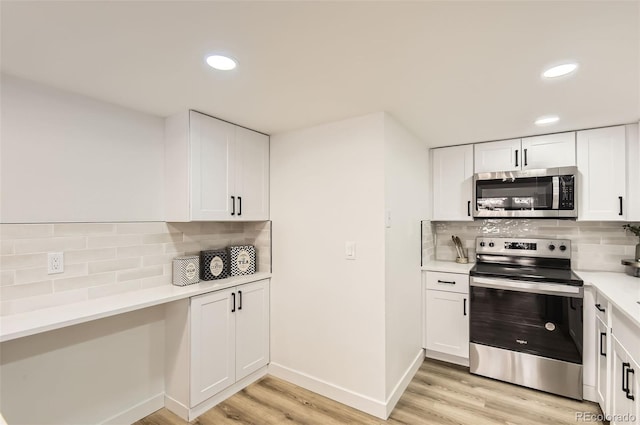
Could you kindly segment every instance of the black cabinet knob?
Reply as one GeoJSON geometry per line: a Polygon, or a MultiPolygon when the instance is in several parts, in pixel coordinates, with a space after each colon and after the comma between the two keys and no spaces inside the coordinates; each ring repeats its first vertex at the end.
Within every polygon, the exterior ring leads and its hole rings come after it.
{"type": "Polygon", "coordinates": [[[495,243],[494,245],[494,242],[490,242],[489,245],[489,247],[494,247],[495,243]]]}
{"type": "Polygon", "coordinates": [[[550,244],[548,248],[550,249],[548,250],[554,251],[555,249],[555,245],[551,244],[550,244]]]}
{"type": "Polygon", "coordinates": [[[480,244],[480,247],[484,247],[485,246],[485,242],[480,242],[479,246],[480,244]]]}
{"type": "Polygon", "coordinates": [[[560,248],[559,246],[560,251],[566,251],[567,247],[564,245],[560,245],[560,248]]]}

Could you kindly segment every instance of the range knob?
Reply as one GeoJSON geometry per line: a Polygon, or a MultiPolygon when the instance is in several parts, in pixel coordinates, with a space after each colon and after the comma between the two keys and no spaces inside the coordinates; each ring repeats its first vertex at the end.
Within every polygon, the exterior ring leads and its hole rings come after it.
{"type": "Polygon", "coordinates": [[[549,250],[554,251],[555,249],[555,245],[551,244],[548,246],[549,250]]]}
{"type": "Polygon", "coordinates": [[[483,241],[479,243],[480,247],[484,247],[486,245],[485,242],[483,242],[483,241]]]}
{"type": "Polygon", "coordinates": [[[494,242],[490,242],[489,245],[489,247],[494,247],[495,243],[494,245],[494,242]]]}
{"type": "Polygon", "coordinates": [[[560,245],[559,247],[560,251],[563,251],[564,252],[567,248],[565,245],[560,245]]]}

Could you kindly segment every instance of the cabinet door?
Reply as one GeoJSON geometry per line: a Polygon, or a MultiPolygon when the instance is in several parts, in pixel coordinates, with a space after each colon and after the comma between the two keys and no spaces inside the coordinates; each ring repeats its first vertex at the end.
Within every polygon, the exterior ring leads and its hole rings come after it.
{"type": "Polygon", "coordinates": [[[237,287],[238,307],[235,315],[236,323],[236,380],[242,379],[268,363],[269,359],[269,280],[263,280],[237,287]]]}
{"type": "Polygon", "coordinates": [[[538,169],[559,167],[572,166],[576,166],[576,155],[575,132],[562,133],[531,137],[522,138],[522,169],[538,169]]]}
{"type": "Polygon", "coordinates": [[[237,167],[236,172],[236,181],[234,194],[237,198],[236,218],[243,221],[269,220],[269,137],[265,135],[244,128],[236,127],[236,142],[235,155],[237,167]]]}
{"type": "Polygon", "coordinates": [[[426,349],[465,358],[469,358],[469,336],[468,313],[468,295],[464,294],[432,290],[426,290],[426,318],[425,329],[426,349]]]}
{"type": "Polygon", "coordinates": [[[231,290],[223,290],[191,298],[190,331],[191,345],[190,360],[191,364],[190,375],[191,379],[190,392],[190,406],[193,407],[231,385],[235,382],[235,357],[236,335],[235,316],[233,310],[238,307],[234,301],[235,293],[231,290]]]}
{"type": "Polygon", "coordinates": [[[595,318],[596,324],[595,328],[596,338],[596,387],[598,403],[605,414],[609,411],[608,401],[609,385],[609,364],[608,360],[611,355],[609,342],[610,336],[607,326],[599,319],[595,318]]]}
{"type": "Polygon", "coordinates": [[[612,425],[630,424],[638,424],[640,420],[640,413],[638,401],[639,392],[638,381],[638,375],[640,371],[637,364],[632,358],[615,336],[613,338],[613,358],[611,395],[611,405],[612,425]]]}
{"type": "Polygon", "coordinates": [[[625,220],[626,170],[626,153],[625,126],[618,126],[577,132],[577,164],[579,172],[578,186],[579,220],[625,220]]]}
{"type": "Polygon", "coordinates": [[[474,169],[475,173],[487,172],[510,171],[520,170],[522,162],[521,139],[512,139],[500,141],[475,144],[474,149],[475,154],[474,169]]]}
{"type": "Polygon", "coordinates": [[[469,221],[473,220],[473,214],[471,208],[473,207],[472,194],[473,166],[473,145],[464,145],[452,147],[433,149],[432,154],[433,182],[433,220],[450,220],[469,221]]]}
{"type": "Polygon", "coordinates": [[[235,130],[236,126],[196,112],[190,111],[190,168],[191,215],[191,220],[228,220],[232,218],[231,214],[233,206],[231,199],[233,195],[235,174],[234,149],[235,130]]]}

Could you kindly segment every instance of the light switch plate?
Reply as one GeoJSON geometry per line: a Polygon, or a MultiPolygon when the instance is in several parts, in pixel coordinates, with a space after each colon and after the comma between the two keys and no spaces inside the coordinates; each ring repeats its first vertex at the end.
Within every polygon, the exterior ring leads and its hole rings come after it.
{"type": "Polygon", "coordinates": [[[352,241],[346,241],[345,244],[345,258],[349,260],[355,260],[356,258],[356,243],[352,241]]]}

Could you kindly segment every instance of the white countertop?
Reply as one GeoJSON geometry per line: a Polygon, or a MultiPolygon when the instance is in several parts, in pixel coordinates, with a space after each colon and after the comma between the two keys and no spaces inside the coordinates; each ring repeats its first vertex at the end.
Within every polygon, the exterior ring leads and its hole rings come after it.
{"type": "Polygon", "coordinates": [[[640,327],[640,304],[636,303],[640,300],[640,278],[633,277],[621,272],[580,271],[579,271],[574,272],[583,279],[585,285],[590,285],[596,288],[600,293],[617,307],[621,311],[631,319],[634,323],[640,327]]]}
{"type": "Polygon", "coordinates": [[[250,275],[210,281],[203,281],[199,283],[182,287],[171,285],[166,285],[142,290],[127,292],[112,296],[99,298],[76,303],[7,316],[0,317],[0,342],[8,341],[14,339],[111,316],[162,304],[259,280],[271,278],[271,274],[262,272],[250,275]]]}
{"type": "Polygon", "coordinates": [[[439,272],[460,273],[468,273],[469,271],[475,264],[474,261],[466,264],[461,264],[451,261],[432,260],[425,263],[421,268],[424,271],[435,271],[439,272]]]}

